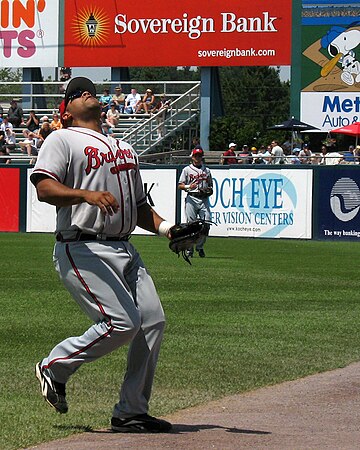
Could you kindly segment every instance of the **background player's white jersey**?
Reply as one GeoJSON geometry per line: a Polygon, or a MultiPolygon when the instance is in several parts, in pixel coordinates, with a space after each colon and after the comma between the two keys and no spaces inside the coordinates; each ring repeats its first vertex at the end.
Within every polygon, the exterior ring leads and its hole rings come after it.
{"type": "Polygon", "coordinates": [[[94,191],[108,191],[114,195],[119,203],[119,211],[113,215],[104,215],[98,207],[85,203],[64,207],[57,207],[57,219],[56,232],[76,230],[112,236],[125,236],[133,231],[137,222],[137,207],[146,202],[142,181],[140,176],[138,158],[132,147],[127,143],[86,128],[78,127],[70,127],[53,132],[47,137],[42,146],[32,176],[32,181],[40,174],[46,175],[71,188],[78,189],[88,189],[94,191]]]}
{"type": "Polygon", "coordinates": [[[189,185],[196,182],[196,188],[192,189],[191,192],[199,192],[200,189],[205,189],[212,186],[212,179],[210,170],[203,163],[199,168],[191,164],[183,169],[179,179],[179,183],[184,183],[185,185],[189,185]]]}

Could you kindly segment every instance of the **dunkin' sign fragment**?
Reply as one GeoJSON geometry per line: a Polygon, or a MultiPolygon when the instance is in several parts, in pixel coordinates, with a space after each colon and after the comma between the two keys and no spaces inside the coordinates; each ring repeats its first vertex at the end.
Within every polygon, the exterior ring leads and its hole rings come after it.
{"type": "Polygon", "coordinates": [[[59,13],[59,4],[58,0],[26,0],[0,0],[0,51],[1,63],[3,67],[17,67],[58,66],[58,35],[59,13]]]}

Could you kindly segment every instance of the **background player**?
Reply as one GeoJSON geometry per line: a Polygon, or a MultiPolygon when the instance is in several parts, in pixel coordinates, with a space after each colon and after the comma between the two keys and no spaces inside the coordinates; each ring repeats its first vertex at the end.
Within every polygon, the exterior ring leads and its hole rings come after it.
{"type": "MultiPolygon", "coordinates": [[[[183,169],[179,179],[178,188],[187,192],[188,193],[185,200],[185,210],[186,218],[188,222],[194,221],[198,218],[210,221],[210,210],[209,197],[213,191],[212,187],[213,185],[211,173],[209,168],[204,165],[203,158],[204,154],[202,148],[194,148],[191,153],[192,163],[183,169]]],[[[206,256],[203,248],[205,243],[206,237],[203,237],[196,245],[196,250],[201,258],[206,256]]],[[[187,257],[193,257],[193,248],[190,248],[187,252],[187,257]]]]}
{"type": "Polygon", "coordinates": [[[66,413],[68,409],[65,386],[69,378],[83,363],[93,361],[123,345],[130,343],[127,368],[120,394],[119,402],[115,405],[111,422],[113,431],[123,432],[143,430],[157,432],[165,432],[171,430],[171,424],[148,415],[149,400],[165,322],[163,310],[153,283],[138,253],[128,239],[136,225],[148,230],[168,237],[171,224],[165,221],[147,204],[139,169],[138,159],[131,145],[102,134],[100,126],[100,106],[93,83],[85,77],[71,79],[66,89],[65,98],[60,107],[61,118],[64,128],[53,133],[44,142],[31,179],[36,187],[39,200],[57,206],[56,242],[53,256],[55,267],[66,288],[94,323],[83,335],[66,339],[54,347],[48,356],[36,365],[36,375],[40,382],[42,393],[48,403],[60,413],[66,413]]]}

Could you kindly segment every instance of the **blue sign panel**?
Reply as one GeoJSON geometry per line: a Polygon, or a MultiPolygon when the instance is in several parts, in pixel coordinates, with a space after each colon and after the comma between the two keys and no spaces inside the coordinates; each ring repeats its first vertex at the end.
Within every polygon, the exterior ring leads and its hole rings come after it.
{"type": "Polygon", "coordinates": [[[324,240],[356,240],[360,242],[360,166],[341,166],[343,167],[325,168],[318,171],[317,186],[317,204],[314,205],[317,212],[317,238],[324,240]]]}

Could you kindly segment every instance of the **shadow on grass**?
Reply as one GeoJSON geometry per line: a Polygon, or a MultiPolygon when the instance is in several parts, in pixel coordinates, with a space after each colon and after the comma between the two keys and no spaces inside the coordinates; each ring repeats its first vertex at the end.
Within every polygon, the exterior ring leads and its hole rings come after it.
{"type": "MultiPolygon", "coordinates": [[[[204,430],[215,429],[221,429],[226,431],[224,432],[243,434],[267,435],[272,433],[267,431],[256,430],[242,429],[234,427],[231,428],[218,425],[204,424],[199,425],[177,424],[173,424],[173,429],[167,434],[177,434],[197,432],[204,430]]],[[[91,426],[75,425],[56,425],[55,428],[62,430],[67,430],[80,431],[88,433],[109,433],[113,434],[117,433],[111,430],[112,429],[94,430],[91,426]]],[[[145,431],[143,432],[139,431],[132,434],[150,434],[145,431]]]]}

